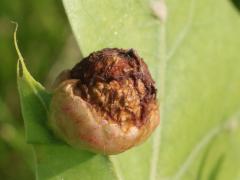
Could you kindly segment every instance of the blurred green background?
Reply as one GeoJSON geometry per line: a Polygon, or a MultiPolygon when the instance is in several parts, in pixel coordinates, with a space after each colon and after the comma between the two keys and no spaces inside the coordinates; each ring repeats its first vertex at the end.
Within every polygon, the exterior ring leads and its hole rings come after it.
{"type": "Polygon", "coordinates": [[[26,63],[34,77],[49,88],[55,76],[63,69],[70,67],[80,59],[80,53],[73,36],[61,1],[57,0],[43,0],[39,1],[31,0],[1,0],[0,3],[0,179],[9,180],[21,179],[22,180],[35,179],[34,170],[34,161],[30,145],[26,144],[24,136],[24,130],[19,103],[19,99],[17,91],[16,78],[16,68],[17,56],[13,41],[13,34],[15,26],[11,21],[15,21],[19,24],[18,35],[18,42],[22,53],[25,59],[26,63]]]}

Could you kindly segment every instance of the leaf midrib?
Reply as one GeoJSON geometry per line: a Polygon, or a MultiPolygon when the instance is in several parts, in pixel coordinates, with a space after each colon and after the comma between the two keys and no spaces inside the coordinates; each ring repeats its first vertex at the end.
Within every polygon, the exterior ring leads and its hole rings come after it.
{"type": "MultiPolygon", "coordinates": [[[[195,4],[196,0],[192,0],[190,6],[186,24],[185,25],[176,38],[174,43],[168,52],[168,49],[167,51],[166,36],[166,23],[162,23],[162,28],[161,26],[159,45],[160,43],[159,50],[159,56],[158,61],[159,61],[158,65],[159,73],[156,77],[160,77],[160,82],[158,86],[160,90],[159,101],[160,99],[161,109],[163,109],[159,112],[161,112],[160,116],[161,122],[164,118],[164,104],[165,90],[166,74],[167,64],[170,60],[175,54],[187,36],[187,34],[190,30],[192,25],[194,14],[195,4]]],[[[156,180],[157,178],[157,170],[159,158],[159,152],[161,141],[161,127],[158,127],[158,128],[155,135],[153,139],[152,152],[152,153],[149,178],[151,180],[156,180]]]]}

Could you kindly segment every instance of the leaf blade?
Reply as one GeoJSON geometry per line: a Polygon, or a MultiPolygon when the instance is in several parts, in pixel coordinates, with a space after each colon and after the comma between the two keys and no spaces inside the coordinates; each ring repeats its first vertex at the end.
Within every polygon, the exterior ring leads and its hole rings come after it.
{"type": "MultiPolygon", "coordinates": [[[[147,62],[151,70],[156,78],[158,71],[154,62],[158,62],[159,54],[159,46],[158,42],[159,38],[160,24],[159,20],[155,17],[151,9],[151,3],[147,0],[130,0],[122,2],[117,0],[105,1],[96,1],[90,0],[86,1],[76,0],[72,1],[66,0],[62,0],[71,25],[79,46],[83,55],[87,56],[90,52],[102,49],[107,47],[130,48],[135,48],[139,53],[147,62]]],[[[152,139],[149,139],[149,141],[143,145],[139,146],[119,155],[110,157],[113,163],[113,166],[117,172],[119,179],[137,179],[141,180],[148,179],[149,175],[151,161],[150,160],[152,148],[151,143],[152,139]]]]}
{"type": "Polygon", "coordinates": [[[17,29],[17,25],[14,35],[14,40],[17,52],[18,52],[19,58],[17,69],[17,76],[19,95],[20,95],[21,107],[24,120],[27,142],[33,144],[36,161],[36,175],[37,179],[42,180],[49,179],[53,180],[58,179],[84,179],[88,180],[95,179],[104,180],[109,179],[113,180],[117,178],[112,170],[112,165],[107,157],[102,155],[98,155],[85,151],[77,150],[62,142],[55,138],[48,127],[47,123],[48,113],[48,108],[51,98],[51,94],[47,92],[43,86],[33,78],[27,69],[22,56],[18,48],[16,35],[17,29]]]}
{"type": "Polygon", "coordinates": [[[44,87],[33,78],[27,69],[17,43],[17,39],[16,35],[18,27],[16,23],[16,28],[14,34],[14,42],[15,46],[19,59],[17,65],[17,79],[18,89],[20,97],[21,108],[25,126],[26,136],[27,142],[32,143],[40,142],[44,143],[48,143],[54,141],[50,133],[47,128],[46,122],[47,118],[47,111],[48,107],[47,106],[50,100],[51,95],[45,91],[44,87]],[[31,107],[34,105],[36,107],[31,107]]]}
{"type": "MultiPolygon", "coordinates": [[[[235,36],[240,27],[239,16],[228,1],[182,1],[181,7],[177,7],[177,3],[174,1],[167,2],[171,11],[175,13],[171,15],[171,21],[167,23],[168,35],[168,43],[173,47],[179,34],[184,30],[189,14],[189,9],[191,2],[195,4],[192,22],[188,31],[177,50],[168,63],[166,79],[166,92],[165,117],[162,126],[162,145],[159,154],[160,154],[158,170],[158,178],[192,179],[197,171],[197,164],[204,148],[198,154],[180,177],[175,175],[181,170],[184,164],[192,153],[194,149],[211,130],[220,125],[227,120],[233,115],[238,112],[240,107],[239,100],[239,86],[237,82],[239,81],[239,72],[236,67],[240,64],[237,47],[239,46],[239,38],[235,36]],[[221,12],[216,10],[221,8],[221,12]],[[180,17],[179,14],[185,14],[180,17]]],[[[231,159],[235,163],[234,168],[239,167],[239,161],[231,159]]],[[[230,168],[220,173],[229,175],[230,168]]],[[[237,137],[230,137],[227,141],[235,139],[237,137]]],[[[235,143],[235,148],[239,147],[239,143],[235,143]]],[[[227,155],[232,156],[231,150],[227,155]]],[[[230,161],[230,159],[226,157],[225,161],[230,161]]],[[[223,153],[218,150],[219,156],[223,153]]],[[[222,144],[227,143],[222,140],[222,144]]]]}

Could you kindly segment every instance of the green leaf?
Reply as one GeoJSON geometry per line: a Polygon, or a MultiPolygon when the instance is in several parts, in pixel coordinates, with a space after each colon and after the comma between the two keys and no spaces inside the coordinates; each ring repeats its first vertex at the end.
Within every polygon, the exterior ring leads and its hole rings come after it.
{"type": "Polygon", "coordinates": [[[59,145],[53,144],[55,145],[34,145],[35,150],[37,159],[37,175],[38,179],[46,179],[57,180],[61,179],[78,180],[92,180],[96,179],[103,180],[112,179],[112,180],[116,179],[111,166],[109,160],[106,156],[98,155],[85,151],[76,150],[66,145],[59,145]]]}
{"type": "Polygon", "coordinates": [[[17,44],[16,34],[18,26],[16,23],[16,29],[14,33],[14,41],[15,45],[19,58],[17,66],[17,77],[18,87],[20,98],[22,113],[24,120],[26,135],[27,142],[32,143],[49,143],[55,140],[54,139],[47,127],[47,116],[48,106],[51,96],[44,88],[44,87],[33,78],[27,69],[25,65],[24,61],[17,44]]]}
{"type": "Polygon", "coordinates": [[[138,50],[143,57],[154,64],[158,57],[159,43],[158,45],[159,33],[159,21],[155,18],[153,13],[150,8],[150,4],[148,0],[127,0],[123,2],[118,0],[103,0],[99,1],[95,0],[63,0],[64,5],[75,35],[83,56],[87,56],[91,52],[104,48],[109,47],[134,48],[138,50]]]}
{"type": "Polygon", "coordinates": [[[159,159],[157,167],[157,177],[162,178],[169,177],[172,179],[196,179],[197,174],[200,162],[205,149],[210,142],[214,140],[214,144],[211,150],[206,165],[203,179],[206,179],[215,163],[223,153],[225,157],[218,175],[218,179],[239,179],[240,156],[239,152],[240,144],[239,139],[240,131],[239,127],[240,95],[240,86],[239,82],[240,78],[240,71],[237,69],[240,64],[239,53],[240,39],[236,35],[240,30],[240,18],[239,14],[230,1],[218,0],[210,1],[204,0],[202,1],[190,0],[181,1],[181,7],[175,0],[168,1],[169,12],[174,12],[169,15],[169,22],[167,23],[168,35],[168,47],[166,76],[164,116],[162,121],[161,144],[159,152],[159,159]]]}
{"type": "MultiPolygon", "coordinates": [[[[113,0],[103,0],[99,1],[93,0],[63,0],[64,5],[79,46],[84,56],[93,51],[106,47],[135,48],[147,62],[158,84],[160,93],[161,123],[153,138],[140,146],[117,156],[111,157],[113,163],[119,179],[129,180],[134,179],[150,180],[167,179],[196,179],[198,175],[204,153],[209,143],[213,143],[206,160],[206,164],[201,175],[203,179],[215,176],[219,179],[240,179],[240,145],[239,141],[240,135],[239,125],[240,97],[240,73],[239,69],[240,63],[239,54],[240,40],[238,36],[240,29],[240,18],[238,10],[233,6],[232,1],[220,0],[204,0],[200,1],[192,0],[184,0],[180,2],[175,0],[166,1],[169,13],[167,22],[161,23],[154,17],[148,0],[129,0],[125,1],[113,0]],[[223,153],[225,158],[221,160],[221,166],[216,164],[223,153]]],[[[163,10],[163,0],[159,0],[161,5],[155,3],[155,9],[163,10]]]]}
{"type": "Polygon", "coordinates": [[[22,111],[26,132],[27,142],[33,144],[36,162],[36,173],[37,179],[42,180],[49,179],[53,180],[62,179],[81,179],[88,180],[97,179],[102,180],[111,179],[115,180],[115,175],[112,170],[112,166],[108,157],[100,155],[98,155],[85,151],[76,150],[55,138],[52,134],[47,125],[48,107],[52,96],[46,91],[42,85],[33,78],[27,69],[17,44],[16,34],[17,28],[17,23],[14,35],[14,42],[19,58],[17,69],[17,79],[22,111]]]}
{"type": "MultiPolygon", "coordinates": [[[[113,0],[103,0],[99,1],[93,0],[89,0],[85,1],[81,0],[63,0],[64,5],[75,35],[83,55],[87,56],[90,52],[102,49],[108,47],[133,48],[137,50],[142,57],[147,61],[151,68],[150,69],[156,77],[158,73],[158,68],[153,68],[157,66],[159,60],[162,56],[162,49],[159,48],[159,39],[162,40],[159,36],[160,33],[164,34],[164,31],[160,29],[160,22],[154,15],[151,9],[151,3],[147,0],[129,0],[125,1],[113,0]]],[[[151,162],[150,160],[152,152],[152,138],[144,145],[117,156],[111,156],[112,163],[119,180],[130,179],[135,179],[144,180],[149,179],[149,173],[151,162]]]]}
{"type": "MultiPolygon", "coordinates": [[[[84,56],[93,51],[106,47],[135,48],[147,62],[158,84],[160,93],[161,119],[161,124],[152,138],[142,145],[119,155],[109,157],[91,154],[87,152],[76,151],[69,147],[56,141],[47,127],[47,112],[50,96],[40,84],[33,79],[25,67],[23,60],[19,52],[20,59],[18,67],[18,79],[22,110],[26,127],[27,141],[33,143],[39,143],[34,145],[36,154],[38,174],[39,179],[115,179],[114,171],[118,179],[125,180],[137,179],[142,180],[148,179],[152,180],[165,179],[197,179],[199,175],[203,179],[215,178],[222,179],[240,179],[240,145],[239,141],[240,133],[239,127],[240,95],[240,74],[239,67],[240,63],[238,50],[240,46],[238,35],[240,31],[240,18],[238,10],[233,6],[232,1],[220,0],[207,1],[185,0],[180,2],[175,0],[167,1],[169,16],[167,22],[161,23],[153,14],[149,0],[129,0],[125,1],[113,0],[103,0],[99,1],[93,0],[63,0],[68,16],[79,45],[84,56]],[[205,152],[211,143],[211,147],[206,157],[205,152]],[[204,161],[204,168],[201,166],[204,161]]],[[[163,10],[163,2],[161,4],[153,9],[163,10]]]]}

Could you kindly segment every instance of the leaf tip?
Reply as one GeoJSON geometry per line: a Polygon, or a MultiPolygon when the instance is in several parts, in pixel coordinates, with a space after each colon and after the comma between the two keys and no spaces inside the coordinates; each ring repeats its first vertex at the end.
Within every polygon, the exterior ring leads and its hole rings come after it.
{"type": "Polygon", "coordinates": [[[18,56],[17,69],[17,73],[18,77],[23,77],[24,75],[24,70],[26,70],[27,72],[25,65],[24,60],[19,48],[17,40],[17,39],[18,23],[14,21],[11,21],[11,24],[12,22],[15,26],[14,34],[13,35],[14,41],[14,45],[18,56]]]}
{"type": "Polygon", "coordinates": [[[20,61],[23,61],[23,57],[20,51],[17,40],[17,33],[18,27],[18,23],[14,21],[10,21],[14,24],[15,24],[14,36],[13,34],[14,38],[14,42],[15,48],[16,50],[20,61]]]}

